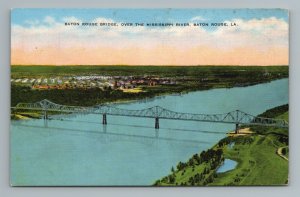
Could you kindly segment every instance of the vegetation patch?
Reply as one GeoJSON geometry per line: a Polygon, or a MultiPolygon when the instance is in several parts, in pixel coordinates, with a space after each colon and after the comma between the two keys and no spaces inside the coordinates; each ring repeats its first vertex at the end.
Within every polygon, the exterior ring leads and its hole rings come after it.
{"type": "MultiPolygon", "coordinates": [[[[231,135],[222,139],[214,146],[210,149],[199,154],[195,154],[186,162],[179,162],[175,169],[172,167],[169,175],[155,182],[154,185],[159,186],[175,186],[179,185],[188,186],[223,186],[230,185],[234,186],[243,185],[283,185],[288,183],[288,160],[284,158],[284,157],[288,158],[288,133],[287,129],[278,129],[270,128],[259,131],[260,127],[254,126],[255,132],[244,136],[238,135],[231,135]],[[221,173],[217,173],[217,169],[221,166],[225,159],[230,159],[238,162],[238,165],[234,169],[221,173]],[[278,150],[282,156],[278,155],[278,150]]],[[[260,116],[276,118],[288,118],[288,104],[271,109],[260,115],[260,116]]],[[[250,130],[254,129],[251,126],[250,130]]]]}

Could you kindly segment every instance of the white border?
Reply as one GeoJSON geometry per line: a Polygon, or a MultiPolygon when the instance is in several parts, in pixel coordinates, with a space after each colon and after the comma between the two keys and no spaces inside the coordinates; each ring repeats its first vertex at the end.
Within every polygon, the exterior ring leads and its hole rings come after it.
{"type": "Polygon", "coordinates": [[[191,196],[207,196],[211,197],[216,196],[245,197],[270,196],[274,197],[291,196],[298,196],[300,193],[300,155],[298,151],[300,150],[298,139],[300,139],[300,122],[298,117],[300,114],[299,106],[300,96],[300,91],[296,84],[300,84],[300,42],[299,38],[300,32],[300,0],[200,0],[167,0],[163,1],[155,0],[150,1],[144,0],[111,0],[109,1],[101,0],[11,0],[9,1],[0,1],[0,64],[1,68],[0,75],[0,124],[1,128],[0,143],[0,196],[7,197],[11,196],[16,197],[20,196],[25,197],[37,197],[70,196],[74,197],[83,196],[87,197],[96,196],[124,196],[128,197],[139,196],[147,197],[154,196],[170,196],[174,197],[191,196]],[[59,8],[285,8],[290,10],[290,111],[290,182],[289,186],[274,187],[216,187],[184,188],[126,187],[111,187],[107,188],[103,187],[22,187],[17,188],[9,186],[9,126],[10,120],[9,116],[10,104],[10,9],[18,7],[59,8]]]}

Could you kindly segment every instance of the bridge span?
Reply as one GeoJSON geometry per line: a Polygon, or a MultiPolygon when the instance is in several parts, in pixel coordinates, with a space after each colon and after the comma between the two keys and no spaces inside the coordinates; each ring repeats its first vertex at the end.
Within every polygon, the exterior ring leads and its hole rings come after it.
{"type": "Polygon", "coordinates": [[[102,115],[102,124],[105,125],[107,124],[107,115],[120,116],[138,117],[147,118],[153,118],[155,121],[155,128],[159,130],[159,119],[167,119],[189,121],[196,121],[205,122],[220,123],[235,124],[235,132],[238,133],[238,129],[240,125],[255,125],[277,127],[284,128],[288,128],[288,122],[282,119],[277,119],[261,117],[256,116],[237,110],[225,113],[217,114],[203,114],[187,113],[177,112],[158,106],[138,110],[124,109],[108,105],[97,105],[92,107],[74,106],[65,105],[57,104],[46,99],[38,102],[32,103],[18,103],[15,107],[11,107],[11,110],[16,111],[20,110],[43,111],[43,118],[47,121],[50,112],[66,113],[87,114],[98,114],[102,115]]]}

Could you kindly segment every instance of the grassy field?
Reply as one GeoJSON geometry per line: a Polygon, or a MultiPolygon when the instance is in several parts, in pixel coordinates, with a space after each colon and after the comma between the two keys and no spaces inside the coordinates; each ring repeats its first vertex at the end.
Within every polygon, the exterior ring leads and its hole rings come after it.
{"type": "Polygon", "coordinates": [[[286,144],[279,143],[276,136],[271,134],[265,136],[261,135],[256,135],[252,136],[253,142],[250,144],[236,144],[232,149],[226,148],[224,155],[225,158],[231,159],[239,162],[238,166],[233,170],[224,173],[220,173],[214,180],[210,185],[279,185],[287,183],[288,175],[288,162],[277,155],[276,151],[280,146],[284,146],[286,144]]]}
{"type": "MultiPolygon", "coordinates": [[[[174,186],[179,185],[198,186],[202,186],[206,185],[211,186],[242,185],[283,185],[288,183],[288,129],[281,129],[267,128],[264,133],[261,132],[257,133],[258,127],[250,128],[255,133],[244,136],[240,136],[226,137],[209,150],[221,150],[222,154],[221,158],[218,162],[218,166],[222,165],[224,159],[230,159],[238,162],[237,166],[232,170],[222,173],[216,173],[218,168],[211,164],[217,160],[213,157],[212,157],[204,162],[200,154],[196,154],[187,161],[172,171],[171,174],[157,181],[154,185],[163,186],[174,186]],[[278,153],[279,149],[285,150],[282,152],[285,158],[281,157],[278,153]]],[[[288,121],[288,106],[284,105],[267,111],[263,115],[269,114],[269,117],[273,117],[276,114],[275,118],[283,118],[288,121]]]]}

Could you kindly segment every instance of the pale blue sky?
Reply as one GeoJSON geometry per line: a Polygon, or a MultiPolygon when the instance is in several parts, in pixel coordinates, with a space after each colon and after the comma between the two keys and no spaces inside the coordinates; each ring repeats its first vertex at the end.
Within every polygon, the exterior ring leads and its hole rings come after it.
{"type": "Polygon", "coordinates": [[[20,9],[13,9],[11,16],[12,24],[17,24],[25,27],[31,25],[26,22],[30,21],[41,20],[48,16],[53,17],[57,21],[61,21],[66,17],[75,17],[83,21],[89,22],[98,17],[109,18],[117,22],[189,22],[192,18],[197,17],[202,18],[201,22],[222,22],[226,20],[237,19],[241,19],[245,20],[266,18],[273,17],[287,21],[288,21],[288,11],[281,9],[33,9],[24,8],[20,9]]]}

